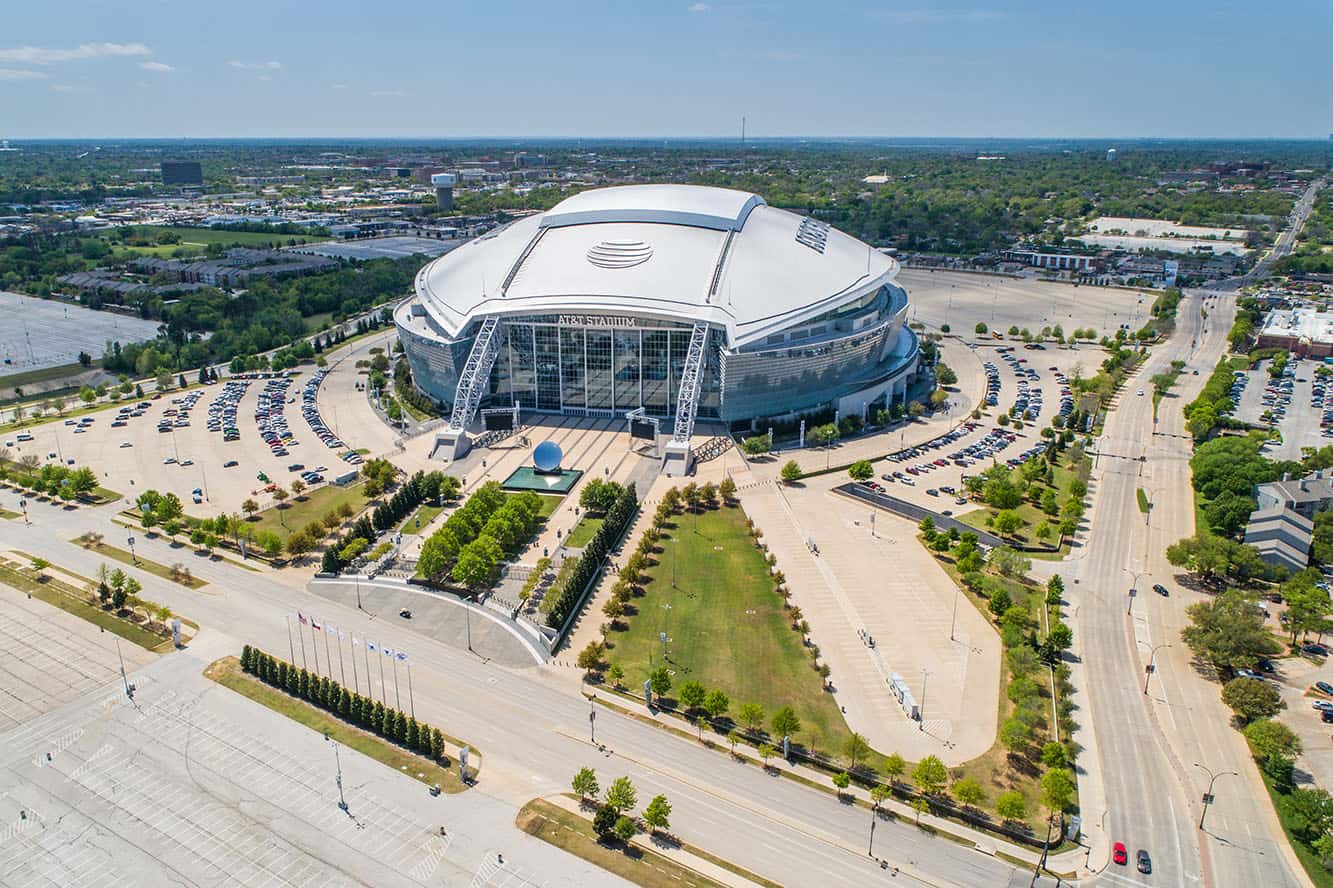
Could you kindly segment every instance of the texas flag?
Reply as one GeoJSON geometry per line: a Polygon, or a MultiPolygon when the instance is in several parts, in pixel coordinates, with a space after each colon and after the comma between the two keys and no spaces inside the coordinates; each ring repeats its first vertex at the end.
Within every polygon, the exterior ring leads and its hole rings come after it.
{"type": "Polygon", "coordinates": [[[317,621],[312,615],[310,622],[311,626],[314,631],[321,631],[321,626],[317,621]]]}

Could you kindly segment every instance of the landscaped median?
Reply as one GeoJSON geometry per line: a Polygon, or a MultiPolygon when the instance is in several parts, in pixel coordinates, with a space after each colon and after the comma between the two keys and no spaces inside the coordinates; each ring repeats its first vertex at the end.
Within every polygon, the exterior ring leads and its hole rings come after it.
{"type": "Polygon", "coordinates": [[[207,585],[206,581],[193,576],[188,566],[178,563],[169,567],[118,548],[105,543],[101,533],[88,532],[70,541],[85,548],[124,564],[139,568],[155,575],[191,589],[198,589],[207,585]]]}
{"type": "MultiPolygon", "coordinates": [[[[616,838],[605,840],[599,839],[592,821],[582,816],[574,806],[535,798],[522,807],[514,821],[519,829],[622,878],[646,888],[673,888],[680,885],[689,888],[722,888],[726,884],[706,876],[673,857],[658,852],[632,839],[628,843],[616,838]]],[[[682,844],[672,842],[672,847],[680,852],[677,856],[709,867],[718,866],[764,888],[777,888],[776,884],[682,844]]]]}
{"type": "MultiPolygon", "coordinates": [[[[18,562],[0,556],[0,582],[98,626],[150,651],[164,652],[172,649],[172,634],[168,621],[172,616],[170,609],[139,598],[135,593],[139,586],[122,575],[119,586],[113,591],[107,584],[103,596],[98,583],[58,567],[63,572],[85,584],[82,590],[44,573],[51,565],[44,559],[23,555],[31,560],[31,567],[25,571],[18,562]]],[[[182,624],[190,630],[197,631],[198,625],[182,618],[182,624]]]]}
{"type": "Polygon", "coordinates": [[[458,750],[469,745],[394,708],[344,688],[338,682],[303,669],[246,644],[240,658],[227,656],[207,666],[205,676],[283,715],[422,782],[450,793],[461,792],[476,780],[480,767],[480,755],[470,746],[466,775],[460,774],[458,750]]]}

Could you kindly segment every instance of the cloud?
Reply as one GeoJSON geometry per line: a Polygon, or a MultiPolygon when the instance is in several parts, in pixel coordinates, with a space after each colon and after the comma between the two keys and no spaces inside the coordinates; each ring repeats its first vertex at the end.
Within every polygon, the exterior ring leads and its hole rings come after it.
{"type": "Polygon", "coordinates": [[[998,20],[1006,17],[1003,11],[976,8],[972,9],[942,9],[918,8],[916,9],[876,10],[869,14],[870,20],[900,25],[946,23],[975,23],[998,20]]]}
{"type": "Polygon", "coordinates": [[[0,68],[0,81],[19,81],[39,79],[44,79],[47,75],[42,72],[30,70],[0,68]]]}
{"type": "Polygon", "coordinates": [[[118,44],[114,43],[101,42],[99,43],[85,43],[73,48],[65,48],[22,46],[0,50],[0,61],[44,65],[76,60],[113,57],[142,56],[150,55],[151,51],[147,46],[141,43],[118,44]]]}
{"type": "Polygon", "coordinates": [[[379,90],[370,92],[371,97],[387,97],[402,96],[404,93],[400,90],[379,90]]]}
{"type": "Polygon", "coordinates": [[[237,60],[232,60],[228,63],[231,67],[242,70],[277,70],[282,68],[282,64],[278,61],[256,62],[244,62],[237,60]]]}
{"type": "Polygon", "coordinates": [[[708,12],[711,8],[708,3],[696,2],[688,7],[688,11],[692,13],[701,13],[708,12]]]}
{"type": "Polygon", "coordinates": [[[164,63],[153,61],[139,63],[139,67],[144,70],[163,73],[170,72],[176,69],[172,66],[164,63]]]}

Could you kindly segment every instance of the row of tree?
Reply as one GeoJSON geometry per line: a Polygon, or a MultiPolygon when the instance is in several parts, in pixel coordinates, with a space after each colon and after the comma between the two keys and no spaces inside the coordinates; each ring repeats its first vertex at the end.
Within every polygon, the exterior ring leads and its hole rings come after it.
{"type": "Polygon", "coordinates": [[[547,612],[547,625],[557,629],[562,628],[567,620],[583,603],[586,591],[612,548],[628,529],[638,511],[638,499],[635,487],[632,483],[622,488],[607,512],[602,524],[590,542],[584,547],[577,563],[561,585],[548,591],[551,603],[547,612]]]}
{"type": "Polygon", "coordinates": [[[87,467],[73,467],[56,463],[40,464],[40,458],[35,454],[29,452],[14,462],[7,448],[0,449],[0,480],[9,480],[24,488],[68,501],[91,494],[99,486],[95,473],[87,467]]]}
{"type": "MultiPolygon", "coordinates": [[[[595,770],[584,766],[572,778],[571,787],[585,805],[596,805],[596,811],[593,822],[594,831],[604,840],[613,836],[627,844],[640,830],[638,820],[632,812],[638,803],[637,791],[627,776],[619,777],[606,788],[604,799],[599,802],[598,797],[602,792],[595,770]]],[[[650,800],[640,817],[652,833],[669,830],[672,807],[662,793],[650,800]]]]}
{"type": "Polygon", "coordinates": [[[256,647],[244,645],[240,660],[242,669],[267,684],[308,702],[351,724],[355,725],[428,758],[441,761],[445,755],[445,742],[442,732],[397,709],[347,689],[331,678],[315,674],[264,652],[256,647]]]}
{"type": "Polygon", "coordinates": [[[541,521],[541,498],[532,491],[506,495],[497,481],[487,481],[423,543],[417,569],[429,582],[442,583],[450,579],[472,589],[482,588],[490,582],[504,556],[512,554],[529,539],[541,521]]]}

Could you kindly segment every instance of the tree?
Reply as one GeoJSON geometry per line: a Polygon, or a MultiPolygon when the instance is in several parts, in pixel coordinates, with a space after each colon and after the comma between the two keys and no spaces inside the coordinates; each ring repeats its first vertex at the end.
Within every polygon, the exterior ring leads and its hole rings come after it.
{"type": "Polygon", "coordinates": [[[948,779],[948,773],[947,769],[939,758],[933,755],[928,755],[919,761],[912,773],[912,780],[922,792],[928,795],[937,795],[944,789],[948,779]]]}
{"type": "Polygon", "coordinates": [[[1222,693],[1223,702],[1245,723],[1273,717],[1286,706],[1278,691],[1267,682],[1257,679],[1240,677],[1231,680],[1224,685],[1222,693]]]}
{"type": "Polygon", "coordinates": [[[741,705],[738,711],[738,717],[741,723],[752,732],[758,730],[762,724],[764,719],[764,711],[762,706],[755,702],[748,702],[741,705]]]}
{"type": "Polygon", "coordinates": [[[780,474],[781,480],[785,483],[790,484],[798,480],[801,476],[802,472],[798,464],[794,460],[790,460],[781,467],[780,474]]]}
{"type": "Polygon", "coordinates": [[[1011,790],[1001,794],[996,801],[996,812],[998,816],[1007,821],[1021,821],[1027,818],[1026,801],[1022,793],[1016,790],[1011,790]]]}
{"type": "Polygon", "coordinates": [[[987,560],[987,565],[1002,575],[1008,577],[1021,577],[1026,575],[1031,568],[1031,559],[1008,546],[998,546],[991,550],[987,560]]]}
{"type": "Polygon", "coordinates": [[[1053,741],[1049,741],[1042,746],[1042,752],[1041,756],[1043,764],[1049,768],[1065,768],[1069,762],[1065,748],[1061,743],[1053,741]]]}
{"type": "Polygon", "coordinates": [[[1002,745],[1012,754],[1019,754],[1026,749],[1031,739],[1031,728],[1023,721],[1015,716],[1005,720],[1000,729],[999,738],[1002,745]]]}
{"type": "Polygon", "coordinates": [[[594,769],[587,767],[583,767],[575,774],[571,784],[573,791],[584,800],[594,798],[599,794],[600,790],[594,769]]]}
{"type": "Polygon", "coordinates": [[[729,475],[718,485],[718,491],[724,502],[730,504],[734,501],[737,491],[737,487],[733,479],[729,475]]]}
{"type": "Polygon", "coordinates": [[[594,831],[600,838],[605,839],[613,834],[618,815],[609,805],[601,805],[595,813],[593,824],[594,831]]]}
{"type": "Polygon", "coordinates": [[[1253,721],[1244,728],[1243,732],[1253,756],[1261,763],[1279,757],[1290,760],[1300,753],[1302,748],[1301,741],[1290,728],[1279,722],[1266,718],[1253,721]]]}
{"type": "Polygon", "coordinates": [[[842,800],[843,793],[850,785],[850,776],[845,770],[832,775],[831,781],[837,790],[837,797],[842,800]]]}
{"type": "Polygon", "coordinates": [[[1050,811],[1063,811],[1072,803],[1076,788],[1072,774],[1065,768],[1048,770],[1041,780],[1043,802],[1050,811]]]}
{"type": "Polygon", "coordinates": [[[1012,599],[1006,587],[1002,586],[998,586],[989,594],[988,605],[988,610],[994,615],[998,617],[1002,616],[1012,605],[1012,599]]]}
{"type": "Polygon", "coordinates": [[[625,673],[619,663],[613,663],[608,670],[608,676],[612,683],[613,687],[618,689],[622,687],[623,678],[625,673]]]}
{"type": "Polygon", "coordinates": [[[1047,605],[1056,606],[1060,604],[1064,590],[1064,585],[1062,577],[1056,573],[1048,580],[1046,588],[1047,590],[1046,601],[1047,605]]]}
{"type": "Polygon", "coordinates": [[[1275,655],[1281,651],[1281,646],[1265,626],[1263,614],[1252,599],[1235,590],[1228,590],[1212,599],[1190,604],[1186,611],[1191,623],[1182,630],[1182,638],[1194,653],[1217,668],[1251,668],[1259,657],[1275,655]]]}
{"type": "Polygon", "coordinates": [[[761,743],[758,748],[758,752],[765,768],[767,768],[769,760],[775,755],[775,749],[770,743],[761,743]]]}
{"type": "Polygon", "coordinates": [[[974,332],[979,335],[988,333],[989,329],[987,324],[983,322],[979,322],[975,325],[974,332]]]}
{"type": "Polygon", "coordinates": [[[50,562],[44,558],[38,557],[31,557],[31,568],[38,582],[44,582],[45,578],[42,572],[50,566],[50,562]]]}
{"type": "Polygon", "coordinates": [[[301,495],[306,489],[307,486],[304,481],[299,478],[292,480],[290,487],[292,494],[299,499],[301,495]]]}
{"type": "Polygon", "coordinates": [[[692,680],[686,682],[680,686],[678,697],[681,704],[685,707],[686,711],[691,711],[702,708],[707,692],[704,686],[698,681],[692,680]]]}
{"type": "Polygon", "coordinates": [[[632,817],[622,815],[616,818],[613,830],[617,838],[627,846],[639,830],[636,822],[632,817]]]}
{"type": "Polygon", "coordinates": [[[1282,587],[1282,592],[1287,604],[1287,626],[1291,633],[1291,642],[1295,643],[1298,636],[1312,632],[1322,633],[1326,628],[1328,618],[1333,609],[1333,602],[1326,591],[1319,586],[1323,583],[1322,574],[1316,569],[1308,568],[1294,575],[1282,587]]]}
{"type": "Polygon", "coordinates": [[[598,670],[601,665],[605,649],[603,643],[596,641],[592,641],[579,653],[576,663],[578,667],[586,672],[592,672],[598,670]]]}
{"type": "Polygon", "coordinates": [[[965,777],[954,782],[952,792],[955,798],[966,807],[971,808],[977,807],[985,801],[985,793],[981,785],[975,778],[965,777]]]}
{"type": "Polygon", "coordinates": [[[719,718],[726,713],[730,705],[730,700],[727,694],[719,689],[715,689],[708,692],[703,701],[703,706],[711,718],[715,719],[719,718]]]}
{"type": "Polygon", "coordinates": [[[634,808],[637,803],[637,793],[630,780],[626,775],[616,779],[606,791],[606,802],[617,814],[621,814],[634,808]]]}
{"type": "MultiPolygon", "coordinates": [[[[1024,526],[1025,522],[1017,512],[1011,509],[1003,509],[994,516],[993,525],[996,532],[1002,536],[1011,536],[1024,526]]],[[[1049,527],[1047,534],[1049,538],[1049,527]]]]}
{"type": "Polygon", "coordinates": [[[855,481],[865,481],[871,479],[874,474],[874,469],[870,461],[866,460],[860,460],[851,464],[848,470],[849,476],[855,481]]]}
{"type": "Polygon", "coordinates": [[[947,386],[956,384],[958,380],[957,374],[947,365],[941,362],[936,364],[936,382],[942,386],[947,386]]]}
{"type": "Polygon", "coordinates": [[[842,747],[842,752],[850,770],[856,771],[868,758],[871,752],[871,748],[866,738],[858,733],[852,732],[845,740],[842,747]]]}
{"type": "Polygon", "coordinates": [[[915,813],[915,825],[920,826],[920,815],[930,813],[930,803],[924,798],[915,798],[910,803],[915,813]]]}
{"type": "Polygon", "coordinates": [[[774,715],[771,722],[771,726],[775,737],[794,737],[801,731],[801,721],[791,706],[782,706],[774,715]]]}
{"type": "Polygon", "coordinates": [[[1320,788],[1295,788],[1285,795],[1278,796],[1278,807],[1284,821],[1294,834],[1309,842],[1333,832],[1333,799],[1327,791],[1320,788]]]}
{"type": "Polygon", "coordinates": [[[668,669],[664,666],[660,666],[649,673],[649,678],[650,688],[657,696],[659,704],[664,696],[671,690],[672,684],[668,669]]]}
{"type": "Polygon", "coordinates": [[[658,794],[652,798],[644,810],[643,818],[653,832],[669,830],[669,820],[672,807],[663,794],[658,794]]]}
{"type": "Polygon", "coordinates": [[[895,752],[886,757],[883,767],[883,771],[889,779],[891,784],[896,784],[898,779],[905,771],[906,767],[906,763],[903,757],[899,754],[895,752]]]}

